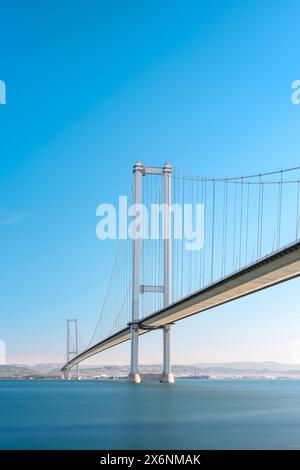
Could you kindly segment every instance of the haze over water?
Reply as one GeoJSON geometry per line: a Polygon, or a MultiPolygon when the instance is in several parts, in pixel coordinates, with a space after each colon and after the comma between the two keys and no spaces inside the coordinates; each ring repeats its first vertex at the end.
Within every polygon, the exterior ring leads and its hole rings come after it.
{"type": "Polygon", "coordinates": [[[276,449],[300,449],[300,438],[298,428],[300,417],[300,381],[276,380],[229,380],[215,381],[207,380],[179,381],[174,385],[154,383],[145,383],[138,385],[118,382],[82,381],[8,381],[0,381],[0,449],[7,449],[276,449]]]}

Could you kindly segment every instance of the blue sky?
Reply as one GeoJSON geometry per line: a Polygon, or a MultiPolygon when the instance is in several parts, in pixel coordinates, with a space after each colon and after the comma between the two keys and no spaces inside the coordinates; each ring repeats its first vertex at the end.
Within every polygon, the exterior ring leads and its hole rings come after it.
{"type": "MultiPolygon", "coordinates": [[[[178,167],[197,174],[225,176],[299,165],[299,139],[300,107],[291,103],[291,82],[300,78],[299,2],[295,1],[115,1],[107,2],[94,0],[26,2],[12,0],[1,4],[0,59],[0,79],[7,83],[7,104],[0,107],[0,251],[1,259],[0,286],[0,337],[7,342],[8,361],[15,362],[61,361],[65,354],[65,317],[78,317],[83,342],[90,336],[98,315],[111,266],[115,243],[98,241],[95,234],[97,205],[102,202],[115,202],[119,194],[126,194],[131,183],[131,166],[137,158],[150,165],[161,165],[167,160],[178,167]]],[[[300,361],[300,326],[298,290],[299,280],[289,283],[227,305],[177,324],[173,336],[175,362],[258,360],[300,361]]],[[[161,334],[155,332],[143,337],[141,343],[141,362],[160,361],[161,334]]],[[[129,362],[128,344],[98,356],[95,362],[129,362]]]]}

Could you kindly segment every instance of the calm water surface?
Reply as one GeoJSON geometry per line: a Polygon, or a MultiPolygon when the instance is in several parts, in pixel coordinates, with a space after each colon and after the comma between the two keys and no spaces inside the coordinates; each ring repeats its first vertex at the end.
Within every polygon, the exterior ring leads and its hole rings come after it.
{"type": "Polygon", "coordinates": [[[0,449],[177,449],[300,449],[300,381],[204,381],[179,381],[174,385],[153,383],[135,384],[88,381],[0,381],[0,449]]]}

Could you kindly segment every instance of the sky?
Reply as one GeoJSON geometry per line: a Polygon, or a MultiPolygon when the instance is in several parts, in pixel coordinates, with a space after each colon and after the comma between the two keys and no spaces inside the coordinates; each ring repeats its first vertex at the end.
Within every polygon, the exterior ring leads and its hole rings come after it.
{"type": "MultiPolygon", "coordinates": [[[[28,2],[12,0],[0,3],[0,80],[6,81],[7,103],[0,106],[0,339],[6,342],[8,363],[63,362],[65,355],[66,329],[65,320],[69,316],[78,318],[83,344],[89,339],[97,320],[116,248],[115,241],[99,241],[96,236],[96,207],[102,202],[115,203],[119,195],[128,193],[132,177],[132,166],[139,158],[144,164],[161,166],[167,160],[177,167],[196,174],[220,176],[254,173],[299,165],[299,141],[300,107],[291,103],[292,82],[300,78],[299,1],[175,1],[91,0],[28,2]]],[[[287,283],[228,304],[177,323],[172,332],[173,362],[180,363],[272,360],[300,364],[300,326],[299,279],[287,283]]],[[[158,331],[141,337],[140,362],[161,362],[162,334],[158,331]]],[[[129,363],[129,343],[102,353],[88,362],[101,363],[129,363]]]]}

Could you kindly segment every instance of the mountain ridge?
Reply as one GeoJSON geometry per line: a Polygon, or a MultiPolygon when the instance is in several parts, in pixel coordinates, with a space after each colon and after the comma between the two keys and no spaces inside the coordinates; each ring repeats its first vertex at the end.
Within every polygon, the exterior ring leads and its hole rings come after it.
{"type": "MultiPolygon", "coordinates": [[[[202,374],[215,377],[242,376],[280,376],[289,375],[300,378],[300,364],[294,364],[278,363],[275,361],[268,361],[256,362],[250,361],[248,362],[217,362],[186,364],[173,364],[173,370],[176,376],[198,376],[202,374]]],[[[59,378],[61,373],[60,370],[63,365],[62,363],[38,363],[34,365],[20,364],[12,364],[0,365],[0,378],[39,378],[59,378]]],[[[80,366],[80,375],[89,378],[101,376],[106,377],[111,377],[126,376],[129,371],[129,365],[123,365],[113,364],[95,365],[88,364],[80,366]]],[[[161,364],[154,363],[152,364],[140,364],[140,372],[146,374],[157,374],[161,372],[161,364]]]]}

